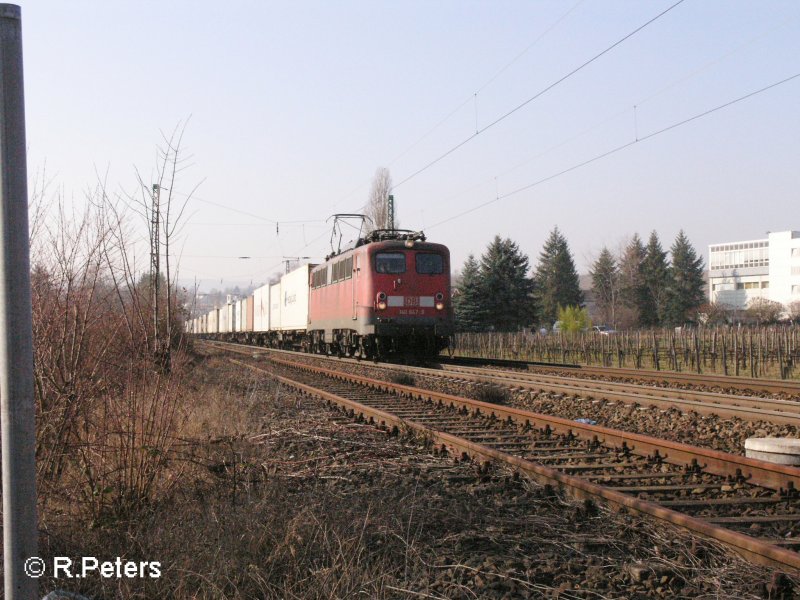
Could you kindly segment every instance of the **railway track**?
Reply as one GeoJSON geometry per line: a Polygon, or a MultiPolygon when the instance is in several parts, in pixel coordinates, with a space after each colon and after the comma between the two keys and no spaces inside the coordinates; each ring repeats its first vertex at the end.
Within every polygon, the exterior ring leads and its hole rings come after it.
{"type": "Polygon", "coordinates": [[[351,416],[393,431],[409,431],[425,437],[436,449],[462,459],[503,463],[543,483],[559,487],[575,497],[605,502],[655,518],[725,544],[753,562],[784,570],[800,571],[800,521],[800,469],[783,466],[676,443],[402,385],[393,384],[317,366],[294,362],[287,357],[272,355],[269,369],[231,358],[236,363],[274,378],[306,394],[321,398],[351,416]]]}
{"type": "MultiPolygon", "coordinates": [[[[390,364],[381,364],[381,368],[394,372],[433,377],[447,377],[469,383],[485,384],[490,383],[518,389],[569,395],[580,395],[591,398],[627,404],[637,404],[665,409],[672,407],[705,415],[717,415],[722,418],[737,417],[746,421],[768,421],[773,423],[800,426],[800,400],[791,400],[727,394],[689,389],[679,389],[594,379],[581,379],[576,376],[562,376],[515,370],[462,366],[445,363],[430,367],[424,367],[390,364]]],[[[219,346],[250,354],[254,351],[253,347],[213,342],[219,346]]],[[[314,355],[317,359],[334,363],[343,361],[355,363],[355,359],[343,359],[314,355]]],[[[277,354],[293,355],[290,351],[268,350],[277,354]]]]}
{"type": "Polygon", "coordinates": [[[570,376],[551,375],[533,372],[522,372],[474,367],[455,366],[443,363],[440,370],[467,381],[485,381],[525,389],[572,395],[579,394],[597,399],[665,408],[674,407],[687,411],[691,410],[701,414],[715,414],[724,418],[736,417],[750,421],[765,420],[780,424],[800,425],[800,389],[797,400],[759,397],[740,394],[733,394],[618,382],[601,379],[581,379],[578,375],[570,376]]]}
{"type": "Polygon", "coordinates": [[[507,359],[490,359],[470,357],[457,357],[449,358],[441,357],[442,364],[469,366],[492,366],[527,371],[556,374],[575,377],[594,377],[606,379],[636,381],[708,388],[719,388],[727,390],[754,391],[793,396],[800,396],[800,380],[763,379],[738,376],[668,371],[658,371],[650,369],[637,369],[618,367],[594,367],[571,364],[532,362],[507,359]]]}

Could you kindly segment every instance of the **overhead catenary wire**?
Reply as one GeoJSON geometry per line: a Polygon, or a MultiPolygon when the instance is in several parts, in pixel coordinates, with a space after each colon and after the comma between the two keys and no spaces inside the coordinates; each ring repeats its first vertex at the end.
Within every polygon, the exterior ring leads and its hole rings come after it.
{"type": "Polygon", "coordinates": [[[189,197],[194,200],[221,208],[229,211],[238,213],[268,223],[276,225],[297,224],[323,223],[326,221],[319,219],[305,219],[281,221],[269,218],[247,211],[236,208],[225,204],[191,195],[182,193],[177,191],[173,191],[174,194],[189,197]]]}
{"type": "MultiPolygon", "coordinates": [[[[458,197],[462,197],[464,193],[472,191],[494,180],[496,196],[500,196],[497,184],[499,179],[528,164],[572,142],[630,112],[630,108],[626,107],[609,115],[593,125],[566,139],[539,152],[484,180],[454,194],[444,199],[445,202],[458,197]]],[[[722,54],[708,61],[675,79],[661,86],[655,91],[635,101],[632,105],[636,107],[638,113],[642,106],[678,85],[704,72],[713,66],[734,55],[751,44],[764,38],[776,30],[787,26],[791,21],[785,21],[776,26],[763,31],[722,54]]],[[[639,134],[635,130],[635,135],[639,134]]]]}
{"type": "MultiPolygon", "coordinates": [[[[520,52],[498,70],[465,99],[456,106],[418,138],[388,162],[385,166],[390,167],[421,143],[448,121],[465,106],[472,102],[477,103],[477,95],[488,87],[559,25],[586,0],[579,0],[542,32],[520,52]]],[[[334,208],[349,198],[356,192],[367,186],[371,179],[365,181],[335,202],[331,207],[334,208]]],[[[363,212],[366,208],[366,204],[360,207],[357,212],[363,212]]],[[[476,132],[478,128],[477,121],[477,108],[476,111],[476,132]]]]}
{"type": "Polygon", "coordinates": [[[396,189],[425,171],[465,145],[481,134],[503,121],[587,67],[670,12],[686,0],[679,0],[666,9],[624,36],[583,63],[522,102],[466,138],[406,177],[398,183],[393,186],[392,190],[396,189]]]}
{"type": "MultiPolygon", "coordinates": [[[[656,90],[640,98],[629,106],[606,117],[599,122],[564,140],[515,164],[502,172],[494,174],[490,179],[495,180],[495,188],[498,179],[537,159],[542,157],[578,139],[600,127],[630,112],[630,106],[635,106],[638,120],[638,113],[642,106],[678,85],[703,73],[712,67],[733,56],[745,48],[768,37],[777,30],[788,26],[797,20],[791,18],[746,39],[741,43],[675,79],[660,87],[656,90]]],[[[472,191],[488,183],[489,179],[472,185],[465,190],[458,191],[444,201],[463,196],[463,193],[472,191]]],[[[472,100],[468,98],[462,105],[472,100]]],[[[577,7],[576,4],[570,11],[577,7]]],[[[358,210],[364,210],[364,206],[358,210]]]]}
{"type": "Polygon", "coordinates": [[[487,206],[535,187],[612,155],[630,147],[707,116],[796,79],[800,77],[800,73],[795,74],[754,91],[692,116],[618,146],[602,153],[538,180],[491,199],[429,226],[428,230],[443,225],[487,206]]]}
{"type": "MultiPolygon", "coordinates": [[[[463,101],[415,141],[388,163],[389,167],[405,155],[445,123],[462,108],[471,102],[477,102],[477,96],[495,81],[516,62],[526,54],[568,17],[585,0],[579,0],[577,2],[541,33],[529,44],[520,52],[498,70],[494,74],[463,101]]],[[[476,131],[478,130],[476,121],[476,131]]]]}
{"type": "MultiPolygon", "coordinates": [[[[628,143],[616,148],[615,148],[608,152],[598,156],[594,157],[588,161],[574,166],[569,169],[562,172],[557,173],[549,177],[544,180],[535,182],[525,187],[502,195],[502,196],[498,193],[494,193],[495,198],[494,201],[498,201],[498,200],[506,198],[512,195],[520,192],[527,188],[532,187],[553,178],[564,174],[572,170],[574,170],[589,163],[614,153],[620,151],[625,148],[630,147],[634,143],[628,143]]],[[[481,130],[479,131],[484,131],[488,128],[497,123],[501,120],[508,117],[514,112],[522,108],[526,104],[535,99],[536,97],[529,99],[524,103],[516,107],[511,111],[500,117],[492,123],[491,123],[481,130]]],[[[669,11],[676,7],[677,5],[681,4],[683,0],[680,1],[671,6],[665,11],[656,16],[656,17],[647,23],[646,23],[639,28],[640,29],[646,26],[654,20],[669,11]]],[[[665,129],[642,137],[642,138],[635,141],[643,141],[661,133],[668,131],[665,129]]],[[[310,242],[306,243],[303,247],[303,249],[307,248],[318,240],[322,238],[325,234],[324,233],[320,236],[319,236],[310,242]]],[[[465,214],[474,210],[481,208],[481,206],[485,206],[486,202],[482,205],[469,210],[464,213],[465,214]]],[[[684,122],[681,123],[673,124],[671,128],[677,127],[686,123],[684,122]]],[[[721,106],[714,109],[708,112],[713,112],[720,109],[726,106],[721,106]]],[[[467,103],[473,100],[473,96],[471,96],[464,102],[467,103]]],[[[746,99],[743,97],[731,102],[733,103],[746,99]]],[[[705,115],[697,115],[689,120],[693,120],[705,115]]],[[[271,222],[276,223],[276,222],[262,217],[261,219],[267,221],[271,222]]],[[[442,222],[429,226],[431,227],[435,227],[443,223],[442,222]]],[[[396,187],[403,184],[408,178],[405,180],[400,182],[396,187]]],[[[651,98],[649,96],[642,101],[645,102],[651,98]]],[[[760,93],[760,91],[767,91],[765,90],[760,90],[753,93],[760,93]]],[[[694,75],[694,72],[688,76],[690,77],[694,75]]],[[[628,37],[637,32],[632,32],[628,37]]],[[[660,93],[664,90],[660,90],[656,94],[660,93]]],[[[779,82],[775,85],[778,85],[783,82],[779,82]]],[[[617,44],[621,43],[621,39],[617,44]]],[[[574,7],[570,10],[574,10],[575,6],[574,7]]],[[[230,208],[222,205],[225,208],[230,208]]],[[[630,108],[626,109],[630,111],[630,108]]],[[[302,223],[304,221],[298,221],[302,223]]],[[[514,63],[513,59],[511,62],[514,63]]],[[[477,185],[473,187],[478,187],[477,185]]],[[[278,266],[280,265],[276,265],[276,267],[278,266]]],[[[283,222],[280,223],[283,224],[283,222]]],[[[704,113],[707,114],[709,113],[704,113]]]]}

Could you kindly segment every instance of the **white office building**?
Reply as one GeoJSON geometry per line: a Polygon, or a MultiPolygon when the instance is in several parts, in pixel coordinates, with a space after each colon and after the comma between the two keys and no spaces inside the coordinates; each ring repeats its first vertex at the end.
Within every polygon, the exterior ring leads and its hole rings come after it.
{"type": "Polygon", "coordinates": [[[709,269],[708,288],[710,301],[724,304],[736,309],[745,309],[752,298],[764,298],[781,303],[786,306],[795,301],[800,301],[800,231],[784,231],[771,233],[764,239],[709,245],[709,269]]]}

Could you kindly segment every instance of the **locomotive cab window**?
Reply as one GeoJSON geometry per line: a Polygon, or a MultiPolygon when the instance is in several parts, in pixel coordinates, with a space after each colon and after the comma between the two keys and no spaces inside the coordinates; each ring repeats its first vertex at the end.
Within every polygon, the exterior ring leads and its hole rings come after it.
{"type": "Polygon", "coordinates": [[[384,274],[400,274],[406,272],[406,258],[404,253],[396,252],[382,252],[375,255],[375,269],[377,273],[384,274]]]}
{"type": "Polygon", "coordinates": [[[442,255],[430,253],[418,253],[416,256],[416,272],[420,274],[442,274],[444,268],[442,255]]]}

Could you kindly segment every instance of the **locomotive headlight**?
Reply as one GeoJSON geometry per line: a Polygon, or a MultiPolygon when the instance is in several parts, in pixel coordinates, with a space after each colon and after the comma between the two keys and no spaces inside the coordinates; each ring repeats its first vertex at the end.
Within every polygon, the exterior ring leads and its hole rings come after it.
{"type": "Polygon", "coordinates": [[[444,295],[442,292],[438,292],[435,294],[435,298],[436,302],[435,306],[437,310],[443,310],[444,308],[444,295]]]}
{"type": "Polygon", "coordinates": [[[385,310],[387,306],[386,302],[378,302],[377,307],[380,310],[385,310]]]}
{"type": "Polygon", "coordinates": [[[407,239],[404,244],[406,248],[413,248],[414,246],[414,240],[412,239],[407,239]]]}
{"type": "Polygon", "coordinates": [[[378,292],[377,297],[377,306],[378,310],[384,310],[388,307],[386,301],[387,297],[385,292],[378,292]]]}

